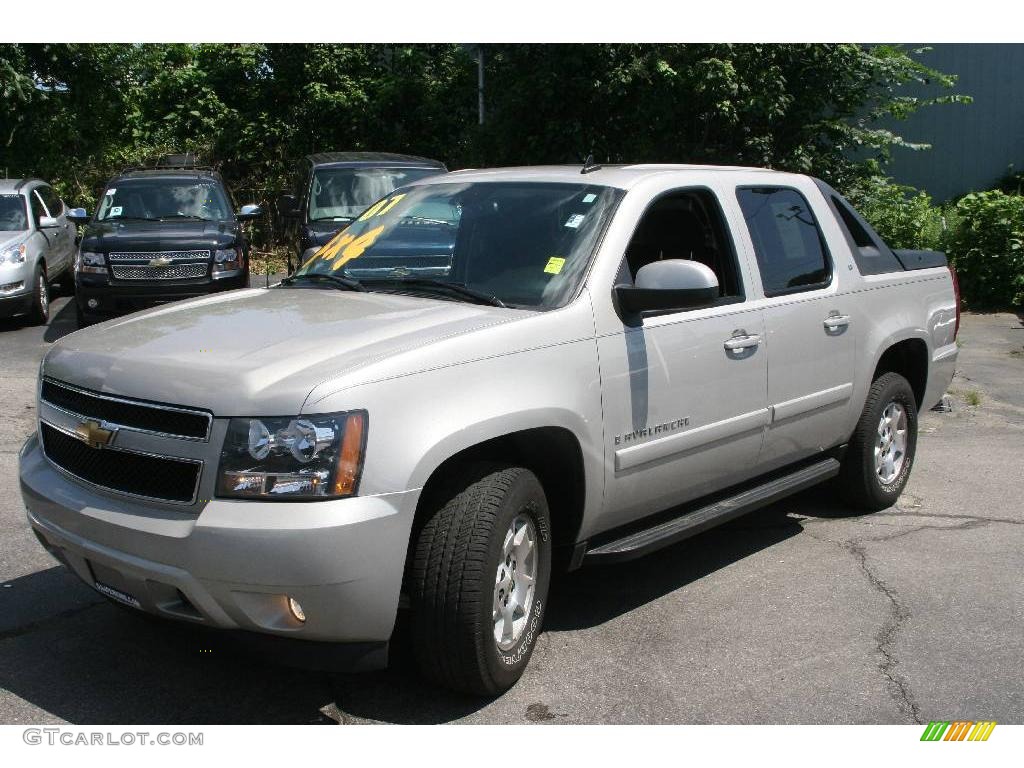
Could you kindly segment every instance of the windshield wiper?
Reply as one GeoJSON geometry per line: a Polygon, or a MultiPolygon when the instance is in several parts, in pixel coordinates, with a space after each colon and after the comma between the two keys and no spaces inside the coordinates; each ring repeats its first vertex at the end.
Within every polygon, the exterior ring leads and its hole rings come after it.
{"type": "Polygon", "coordinates": [[[112,222],[133,220],[138,221],[160,221],[160,218],[137,216],[118,216],[108,217],[99,220],[112,222]]]}
{"type": "Polygon", "coordinates": [[[330,221],[345,222],[349,222],[354,221],[352,217],[343,216],[331,217],[323,217],[313,218],[309,221],[315,222],[330,221]]]}
{"type": "Polygon", "coordinates": [[[374,283],[385,283],[449,291],[480,304],[485,304],[503,308],[507,308],[506,304],[494,295],[471,288],[463,284],[422,277],[408,277],[406,278],[378,278],[373,280],[374,283]]]}
{"type": "Polygon", "coordinates": [[[357,291],[363,292],[367,289],[357,280],[324,273],[307,273],[309,274],[295,275],[286,278],[280,281],[279,285],[289,286],[294,284],[299,281],[306,280],[317,282],[322,281],[339,289],[357,291]]]}
{"type": "Polygon", "coordinates": [[[176,214],[162,215],[156,220],[179,219],[186,219],[202,221],[216,221],[215,219],[194,215],[175,213],[176,214]]]}

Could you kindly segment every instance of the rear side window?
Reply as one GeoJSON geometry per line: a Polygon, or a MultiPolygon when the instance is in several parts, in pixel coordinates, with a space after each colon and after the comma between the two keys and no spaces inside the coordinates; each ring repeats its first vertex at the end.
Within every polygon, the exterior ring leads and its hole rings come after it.
{"type": "Polygon", "coordinates": [[[837,215],[840,226],[850,245],[852,254],[859,270],[862,275],[881,274],[903,270],[902,265],[891,250],[854,209],[850,206],[848,202],[836,193],[827,196],[837,215]]]}
{"type": "Polygon", "coordinates": [[[831,266],[821,231],[806,199],[795,189],[774,187],[749,187],[737,189],[737,196],[753,243],[765,294],[769,297],[810,290],[828,285],[831,278],[831,266]]]}

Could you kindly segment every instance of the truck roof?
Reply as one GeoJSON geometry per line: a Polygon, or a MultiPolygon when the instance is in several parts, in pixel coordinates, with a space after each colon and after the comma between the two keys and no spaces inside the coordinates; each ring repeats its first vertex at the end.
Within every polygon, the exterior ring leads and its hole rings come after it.
{"type": "Polygon", "coordinates": [[[449,172],[443,179],[433,178],[414,183],[438,183],[472,181],[476,182],[499,181],[522,181],[591,184],[627,189],[652,176],[668,173],[684,173],[692,176],[695,182],[711,173],[751,173],[784,176],[790,175],[777,171],[753,167],[681,164],[616,164],[596,167],[585,174],[581,173],[582,165],[529,166],[480,169],[469,169],[449,172]]]}
{"type": "Polygon", "coordinates": [[[42,180],[30,177],[25,178],[6,178],[0,179],[0,193],[12,193],[19,192],[28,184],[32,182],[43,183],[42,180]]]}
{"type": "Polygon", "coordinates": [[[445,168],[444,164],[440,161],[422,157],[395,153],[362,151],[336,151],[311,154],[306,157],[316,167],[331,165],[378,165],[382,164],[439,168],[445,168]]]}
{"type": "Polygon", "coordinates": [[[215,170],[170,168],[163,169],[155,168],[147,169],[134,169],[126,170],[111,178],[120,180],[138,178],[151,178],[155,177],[164,178],[191,179],[206,179],[220,181],[221,177],[215,170]]]}

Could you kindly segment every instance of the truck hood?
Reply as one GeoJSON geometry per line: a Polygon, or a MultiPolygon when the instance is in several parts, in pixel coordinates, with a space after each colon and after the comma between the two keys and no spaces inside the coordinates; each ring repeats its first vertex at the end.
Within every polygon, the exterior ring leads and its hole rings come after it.
{"type": "Polygon", "coordinates": [[[425,345],[533,314],[532,312],[376,292],[343,292],[330,289],[270,289],[238,291],[172,304],[78,331],[60,340],[45,358],[45,375],[82,387],[117,395],[211,410],[217,416],[290,415],[299,413],[308,394],[319,383],[407,352],[421,352],[425,345]]]}
{"type": "Polygon", "coordinates": [[[238,224],[232,221],[214,222],[192,221],[170,221],[157,222],[112,220],[90,224],[83,235],[81,250],[105,253],[123,251],[158,251],[226,248],[234,244],[238,236],[238,224]]]}
{"type": "Polygon", "coordinates": [[[20,231],[0,231],[0,250],[18,245],[25,240],[28,233],[27,231],[22,230],[20,231]]]}

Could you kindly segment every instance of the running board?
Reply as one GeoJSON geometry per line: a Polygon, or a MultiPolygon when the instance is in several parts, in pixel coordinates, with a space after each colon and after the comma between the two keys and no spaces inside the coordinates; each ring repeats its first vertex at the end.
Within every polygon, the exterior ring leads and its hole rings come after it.
{"type": "Polygon", "coordinates": [[[828,458],[719,501],[686,513],[678,517],[588,550],[584,557],[584,564],[608,564],[629,561],[680,541],[824,481],[838,474],[841,465],[835,458],[828,458]]]}

